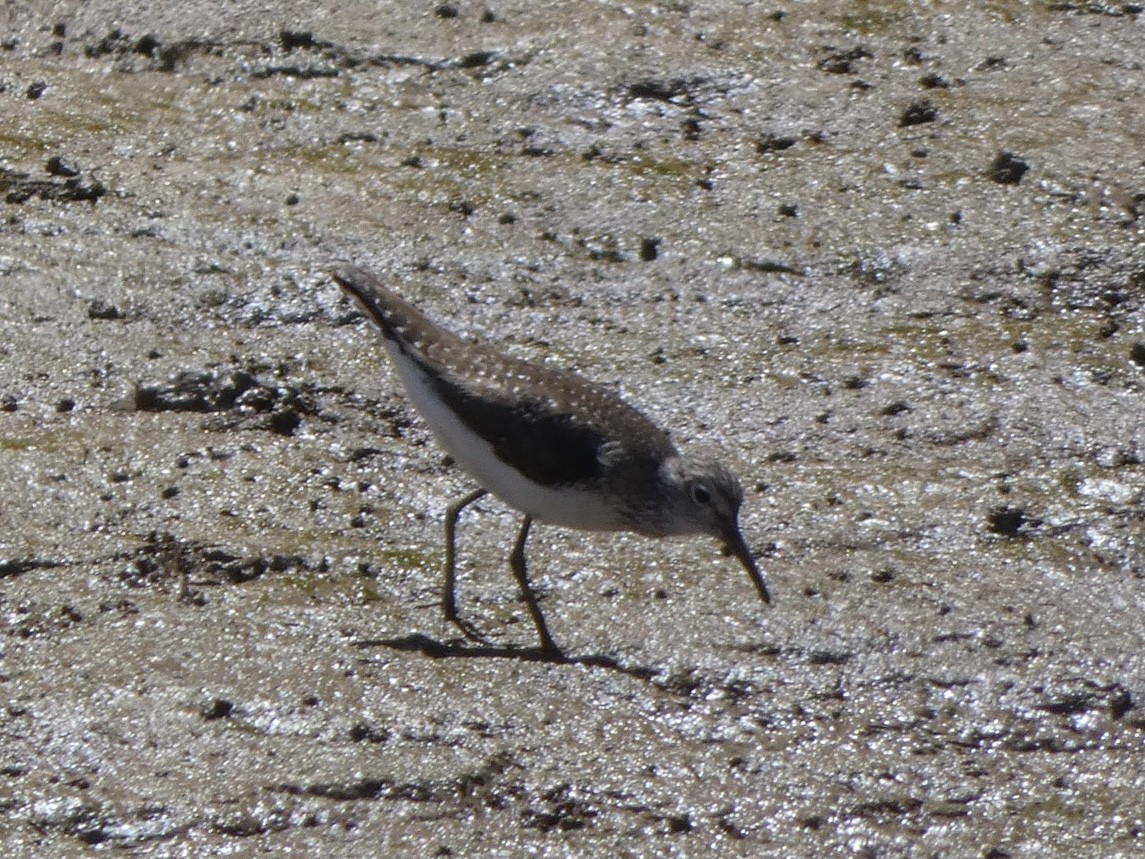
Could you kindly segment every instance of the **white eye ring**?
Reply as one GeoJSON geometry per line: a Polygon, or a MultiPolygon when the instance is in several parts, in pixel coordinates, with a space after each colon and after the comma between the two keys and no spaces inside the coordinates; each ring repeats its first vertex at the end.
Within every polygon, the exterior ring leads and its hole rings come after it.
{"type": "Polygon", "coordinates": [[[691,498],[697,505],[706,506],[711,503],[711,494],[707,488],[701,484],[697,483],[691,487],[691,498]]]}

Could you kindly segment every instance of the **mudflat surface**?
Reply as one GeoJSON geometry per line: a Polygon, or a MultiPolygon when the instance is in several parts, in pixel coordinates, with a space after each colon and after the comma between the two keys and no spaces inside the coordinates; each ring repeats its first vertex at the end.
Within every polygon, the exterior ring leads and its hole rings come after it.
{"type": "Polygon", "coordinates": [[[1125,3],[779,3],[163,3],[8,3],[0,13],[0,631],[0,852],[7,856],[121,855],[1003,857],[1137,856],[1145,849],[1145,109],[1145,13],[1125,3]],[[446,462],[405,399],[374,335],[327,277],[330,265],[351,261],[375,269],[430,315],[467,337],[613,385],[690,449],[717,450],[748,487],[742,523],[776,600],[763,608],[739,566],[704,539],[667,542],[535,528],[529,560],[564,661],[543,661],[506,565],[518,518],[492,499],[466,511],[461,524],[461,611],[496,643],[473,647],[439,618],[443,509],[472,485],[446,462]]]}

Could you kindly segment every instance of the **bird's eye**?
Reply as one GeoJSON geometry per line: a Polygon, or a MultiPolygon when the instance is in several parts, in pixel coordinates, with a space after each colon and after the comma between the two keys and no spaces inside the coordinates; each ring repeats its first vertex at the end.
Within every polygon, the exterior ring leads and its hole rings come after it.
{"type": "Polygon", "coordinates": [[[703,506],[710,504],[711,500],[711,495],[708,489],[704,486],[700,484],[694,484],[691,488],[691,496],[693,501],[697,504],[703,506]]]}

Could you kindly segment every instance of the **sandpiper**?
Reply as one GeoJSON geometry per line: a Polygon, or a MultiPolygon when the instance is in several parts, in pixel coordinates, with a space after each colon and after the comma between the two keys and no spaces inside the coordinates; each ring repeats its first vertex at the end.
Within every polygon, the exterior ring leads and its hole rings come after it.
{"type": "Polygon", "coordinates": [[[485,345],[469,343],[433,323],[362,267],[342,266],[332,272],[333,278],[379,328],[386,348],[412,402],[449,455],[475,478],[480,487],[447,507],[445,522],[445,577],[442,604],[445,617],[471,640],[488,643],[476,628],[459,616],[455,595],[455,532],[459,514],[488,492],[525,514],[509,562],[546,654],[560,655],[526,575],[525,545],[533,521],[584,530],[629,531],[653,537],[700,534],[718,537],[743,564],[764,603],[771,602],[767,587],[739,528],[738,515],[744,493],[736,477],[719,462],[680,454],[664,431],[609,390],[568,372],[537,366],[502,354],[485,345]]]}

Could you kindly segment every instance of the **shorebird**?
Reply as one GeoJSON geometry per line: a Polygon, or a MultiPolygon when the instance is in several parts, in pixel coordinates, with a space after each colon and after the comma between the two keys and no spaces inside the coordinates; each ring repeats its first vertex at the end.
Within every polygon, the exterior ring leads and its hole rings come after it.
{"type": "Polygon", "coordinates": [[[487,644],[487,639],[457,612],[455,534],[459,514],[489,492],[525,514],[509,562],[545,654],[560,655],[527,576],[525,546],[533,521],[588,531],[629,531],[655,538],[693,534],[715,536],[742,563],[764,604],[770,602],[770,594],[737,522],[744,491],[735,476],[719,461],[680,454],[666,433],[612,392],[573,373],[539,366],[502,354],[487,345],[468,342],[432,322],[366,269],[341,265],[331,275],[380,330],[385,347],[413,404],[450,457],[476,480],[479,487],[448,506],[445,518],[445,568],[442,608],[445,618],[470,640],[487,644]]]}

